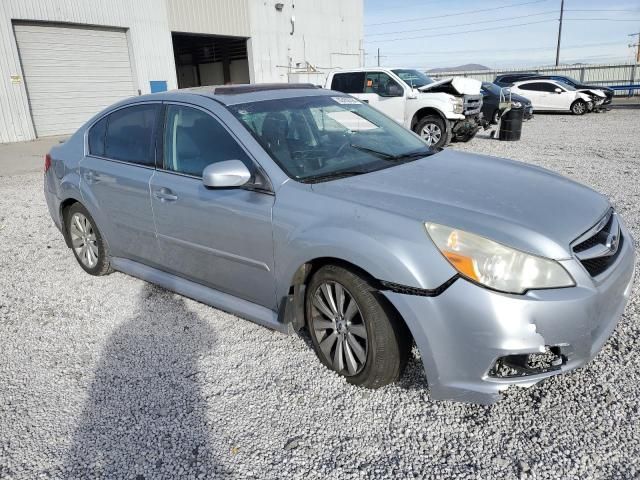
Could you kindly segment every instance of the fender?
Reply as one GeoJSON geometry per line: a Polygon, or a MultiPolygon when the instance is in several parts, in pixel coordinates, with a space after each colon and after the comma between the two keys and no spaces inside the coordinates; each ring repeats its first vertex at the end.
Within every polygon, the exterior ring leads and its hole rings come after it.
{"type": "Polygon", "coordinates": [[[276,246],[276,298],[281,299],[289,294],[290,287],[295,284],[295,276],[301,267],[318,259],[329,258],[351,264],[362,270],[376,280],[416,288],[437,288],[449,279],[456,273],[447,263],[441,272],[429,272],[434,274],[432,279],[425,278],[419,265],[408,255],[404,255],[405,249],[401,248],[389,249],[382,240],[368,235],[361,231],[348,229],[343,227],[324,227],[307,230],[282,247],[276,246]]]}

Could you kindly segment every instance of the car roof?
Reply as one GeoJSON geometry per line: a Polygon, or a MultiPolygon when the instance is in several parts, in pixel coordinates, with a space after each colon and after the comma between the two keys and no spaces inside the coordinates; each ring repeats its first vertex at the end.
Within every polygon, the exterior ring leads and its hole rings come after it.
{"type": "Polygon", "coordinates": [[[516,84],[528,83],[539,82],[557,84],[561,82],[552,79],[546,78],[533,77],[531,78],[526,78],[519,80],[516,82],[514,82],[514,86],[516,84]]]}
{"type": "Polygon", "coordinates": [[[223,105],[227,106],[253,102],[312,96],[348,96],[344,93],[325,89],[309,84],[267,83],[263,84],[250,84],[219,86],[209,86],[180,89],[129,98],[119,104],[132,103],[142,101],[178,101],[183,100],[187,97],[203,97],[212,99],[223,105]]]}
{"type": "MultiPolygon", "coordinates": [[[[208,87],[201,87],[190,89],[184,89],[185,93],[191,93],[211,98],[225,105],[234,105],[252,102],[311,96],[324,96],[329,94],[345,96],[345,94],[320,88],[314,85],[309,84],[266,83],[268,84],[251,84],[208,87]]],[[[179,90],[175,93],[181,92],[183,90],[179,90]]]]}

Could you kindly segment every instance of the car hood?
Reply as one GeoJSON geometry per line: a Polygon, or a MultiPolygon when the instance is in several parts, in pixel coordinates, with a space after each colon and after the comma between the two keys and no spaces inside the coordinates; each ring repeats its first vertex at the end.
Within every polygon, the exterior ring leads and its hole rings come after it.
{"type": "Polygon", "coordinates": [[[544,169],[511,160],[465,153],[449,149],[420,160],[362,175],[316,184],[312,187],[315,192],[422,221],[430,221],[466,230],[527,252],[555,259],[569,258],[571,242],[594,225],[610,207],[605,197],[589,188],[544,169]]]}
{"type": "Polygon", "coordinates": [[[482,82],[478,80],[460,77],[449,77],[418,88],[419,92],[439,91],[443,91],[451,89],[459,94],[465,95],[478,95],[480,94],[482,82]]]}
{"type": "Polygon", "coordinates": [[[526,97],[523,96],[518,94],[512,93],[511,96],[512,101],[517,101],[523,103],[524,105],[528,105],[531,104],[531,100],[526,97]]]}
{"type": "Polygon", "coordinates": [[[602,98],[606,98],[606,95],[602,90],[598,89],[590,89],[582,88],[577,90],[580,92],[596,96],[602,98]]]}

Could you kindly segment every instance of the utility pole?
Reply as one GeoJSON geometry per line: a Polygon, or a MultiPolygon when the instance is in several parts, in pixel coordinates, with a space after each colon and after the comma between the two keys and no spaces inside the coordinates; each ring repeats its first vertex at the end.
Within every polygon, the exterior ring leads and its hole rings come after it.
{"type": "Polygon", "coordinates": [[[557,42],[556,61],[555,64],[557,66],[559,65],[560,53],[561,38],[562,30],[563,17],[564,5],[564,0],[561,0],[560,14],[559,23],[558,37],[557,42]]]}
{"type": "Polygon", "coordinates": [[[638,42],[634,44],[629,44],[629,47],[634,48],[632,47],[636,47],[636,63],[640,63],[640,32],[637,33],[629,34],[630,37],[633,37],[638,36],[638,42]]]}
{"type": "Polygon", "coordinates": [[[380,48],[377,48],[377,65],[379,68],[380,64],[380,48]]]}

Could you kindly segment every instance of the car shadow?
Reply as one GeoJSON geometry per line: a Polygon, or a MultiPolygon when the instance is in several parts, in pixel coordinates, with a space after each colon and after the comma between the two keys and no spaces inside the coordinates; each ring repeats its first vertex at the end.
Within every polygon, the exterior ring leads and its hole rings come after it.
{"type": "Polygon", "coordinates": [[[198,357],[209,352],[215,347],[215,335],[208,323],[188,309],[181,297],[161,288],[148,284],[142,288],[135,315],[120,325],[109,338],[89,389],[87,400],[65,463],[64,474],[65,478],[132,478],[138,480],[168,478],[214,478],[219,472],[208,434],[207,419],[207,405],[198,382],[198,357]]]}

